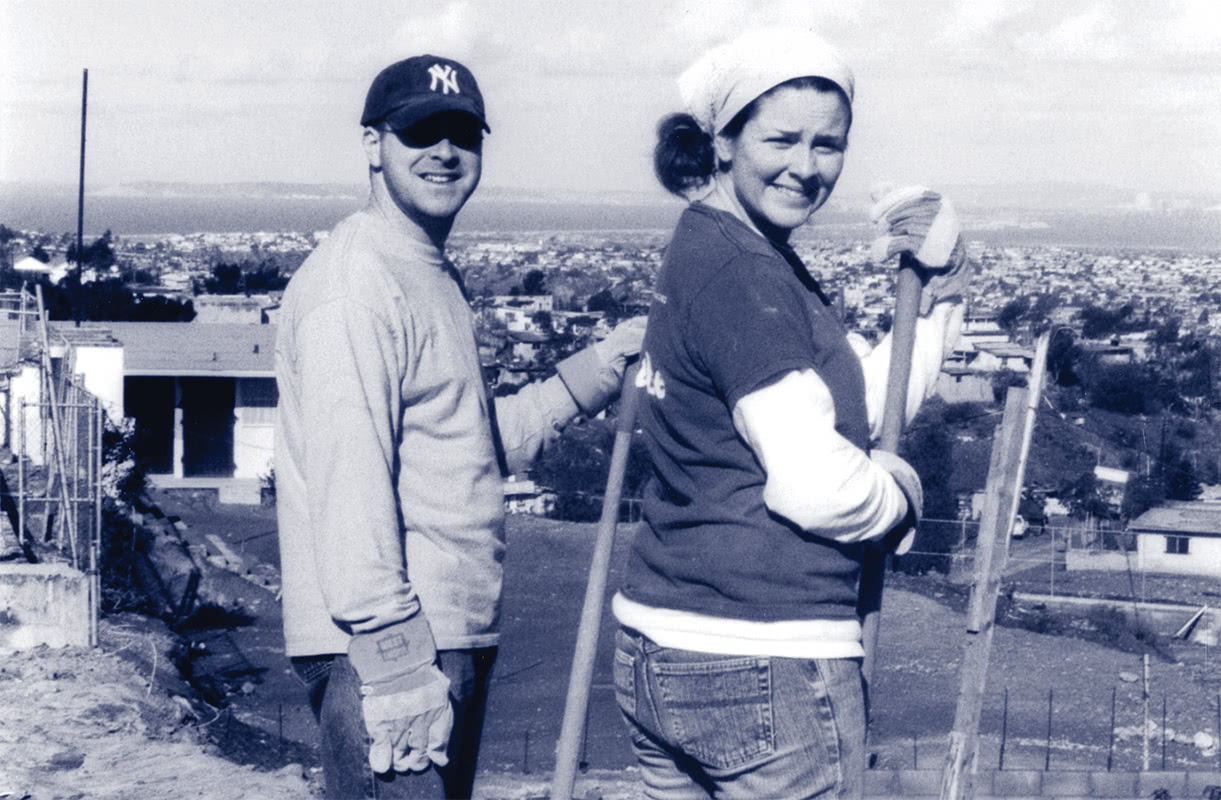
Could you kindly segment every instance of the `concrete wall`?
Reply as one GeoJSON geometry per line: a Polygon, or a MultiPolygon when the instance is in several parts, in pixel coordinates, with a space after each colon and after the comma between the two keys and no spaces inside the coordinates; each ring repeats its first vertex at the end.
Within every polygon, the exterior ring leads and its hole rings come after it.
{"type": "Polygon", "coordinates": [[[75,345],[74,350],[74,371],[84,377],[83,388],[101,400],[111,422],[118,423],[123,419],[124,399],[124,349],[120,346],[102,346],[98,347],[75,345]]]}
{"type": "MultiPolygon", "coordinates": [[[[1043,605],[1069,613],[1085,616],[1091,608],[1110,608],[1122,614],[1130,620],[1138,618],[1139,622],[1152,627],[1155,632],[1165,635],[1171,635],[1187,622],[1199,608],[1195,606],[1163,603],[1140,602],[1129,600],[1120,601],[1091,598],[1015,592],[1013,596],[1015,600],[1043,605]]],[[[1221,625],[1221,609],[1210,608],[1196,627],[1202,629],[1216,631],[1221,625]]]]}
{"type": "Polygon", "coordinates": [[[947,402],[954,403],[969,402],[990,403],[994,401],[991,377],[986,375],[967,374],[953,375],[946,373],[940,373],[935,386],[935,393],[947,402]]]}
{"type": "Polygon", "coordinates": [[[1184,554],[1166,552],[1168,537],[1156,534],[1143,533],[1138,536],[1138,553],[1141,557],[1141,562],[1147,571],[1210,576],[1221,575],[1221,537],[1189,536],[1188,553],[1184,554]]]}
{"type": "Polygon", "coordinates": [[[36,465],[44,465],[49,450],[42,441],[41,419],[38,405],[41,400],[41,384],[39,366],[31,364],[22,364],[19,373],[10,378],[8,399],[9,422],[6,427],[12,452],[20,454],[21,436],[21,427],[24,426],[25,455],[36,465]],[[23,399],[26,404],[24,420],[20,418],[22,414],[21,407],[23,399]]]}
{"type": "Polygon", "coordinates": [[[235,479],[256,479],[268,473],[272,463],[274,440],[275,402],[275,382],[273,378],[243,378],[236,381],[235,399],[234,448],[235,479]]]}
{"type": "Polygon", "coordinates": [[[63,564],[22,564],[0,563],[0,650],[24,650],[44,644],[54,647],[73,645],[89,646],[90,618],[88,576],[63,564]]]}
{"type": "Polygon", "coordinates": [[[1137,550],[1128,554],[1118,551],[1104,551],[1081,549],[1069,549],[1066,553],[1066,569],[1071,570],[1095,570],[1124,571],[1128,570],[1187,575],[1221,576],[1221,537],[1189,536],[1188,553],[1166,553],[1168,536],[1151,533],[1140,533],[1137,537],[1137,550]]]}

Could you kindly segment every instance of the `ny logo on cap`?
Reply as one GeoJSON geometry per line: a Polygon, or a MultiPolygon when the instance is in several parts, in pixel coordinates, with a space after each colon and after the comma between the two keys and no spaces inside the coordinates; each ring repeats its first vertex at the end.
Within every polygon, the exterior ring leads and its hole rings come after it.
{"type": "Polygon", "coordinates": [[[449,65],[433,64],[428,71],[431,79],[429,87],[431,91],[437,91],[439,81],[441,85],[441,93],[448,94],[451,89],[457,95],[460,91],[457,80],[457,75],[453,67],[449,65]]]}

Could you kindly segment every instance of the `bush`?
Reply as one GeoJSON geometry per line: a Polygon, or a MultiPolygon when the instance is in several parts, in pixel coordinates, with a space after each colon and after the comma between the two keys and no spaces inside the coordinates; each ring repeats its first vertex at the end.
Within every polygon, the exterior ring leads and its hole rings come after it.
{"type": "MultiPolygon", "coordinates": [[[[556,503],[551,513],[553,518],[575,521],[594,521],[600,517],[602,496],[606,485],[615,436],[614,420],[596,419],[569,426],[558,439],[547,447],[533,471],[534,480],[556,492],[556,503]]],[[[639,498],[651,471],[650,461],[641,435],[632,438],[622,491],[623,498],[639,498]]]]}

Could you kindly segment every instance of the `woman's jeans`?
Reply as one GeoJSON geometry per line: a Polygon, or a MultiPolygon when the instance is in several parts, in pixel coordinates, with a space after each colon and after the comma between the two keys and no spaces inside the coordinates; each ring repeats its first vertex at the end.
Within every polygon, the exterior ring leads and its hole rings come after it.
{"type": "Polygon", "coordinates": [[[374,774],[368,761],[370,739],[365,726],[359,689],[360,681],[346,655],[293,659],[294,668],[307,685],[311,705],[320,727],[321,757],[328,798],[406,798],[425,800],[471,797],[492,668],[497,654],[497,647],[473,650],[438,650],[439,669],[451,680],[450,697],[456,717],[448,748],[449,764],[443,767],[430,766],[425,772],[374,774]]]}
{"type": "Polygon", "coordinates": [[[865,762],[865,711],[859,659],[808,660],[787,658],[726,656],[661,647],[635,630],[621,627],[617,633],[613,667],[616,693],[643,776],[647,797],[657,800],[686,800],[690,798],[861,798],[865,762]]]}

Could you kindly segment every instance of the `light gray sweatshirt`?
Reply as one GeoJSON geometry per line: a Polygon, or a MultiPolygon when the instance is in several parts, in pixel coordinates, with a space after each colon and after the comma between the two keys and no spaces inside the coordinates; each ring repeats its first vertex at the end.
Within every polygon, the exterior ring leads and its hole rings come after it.
{"type": "MultiPolygon", "coordinates": [[[[342,221],[294,275],[283,297],[276,349],[276,369],[279,391],[275,463],[286,647],[290,656],[345,653],[350,635],[398,622],[423,609],[439,649],[470,648],[496,644],[504,549],[502,476],[498,467],[470,311],[452,267],[436,247],[420,241],[400,218],[387,218],[373,203],[342,221]]],[[[523,468],[578,410],[575,395],[589,411],[591,385],[606,367],[590,347],[561,364],[559,375],[496,401],[496,414],[510,472],[523,468]]]]}

